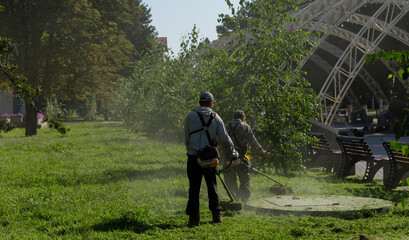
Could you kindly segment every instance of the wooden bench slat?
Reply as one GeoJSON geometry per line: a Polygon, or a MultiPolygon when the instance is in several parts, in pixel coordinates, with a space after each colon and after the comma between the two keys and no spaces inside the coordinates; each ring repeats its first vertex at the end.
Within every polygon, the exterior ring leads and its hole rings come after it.
{"type": "Polygon", "coordinates": [[[315,150],[323,150],[324,151],[328,149],[324,147],[323,147],[311,147],[315,150]]]}
{"type": "Polygon", "coordinates": [[[399,159],[396,159],[396,163],[397,162],[401,164],[404,164],[409,165],[409,161],[403,161],[399,159]]]}
{"type": "Polygon", "coordinates": [[[340,146],[343,156],[347,156],[342,159],[342,165],[340,173],[341,176],[346,176],[349,170],[355,165],[357,161],[366,161],[367,164],[367,168],[364,175],[363,180],[366,181],[372,181],[376,173],[380,168],[380,166],[382,158],[379,157],[375,158],[369,146],[364,138],[357,137],[341,136],[337,136],[336,140],[340,146]]]}
{"type": "MultiPolygon", "coordinates": [[[[408,170],[409,172],[409,156],[403,156],[401,151],[397,151],[393,148],[391,147],[390,142],[384,141],[383,145],[388,154],[389,160],[390,169],[395,169],[394,171],[390,171],[386,178],[386,181],[384,181],[384,184],[387,188],[392,189],[398,186],[401,179],[408,170]]],[[[409,143],[400,143],[404,145],[409,146],[409,143]]]]}
{"type": "Polygon", "coordinates": [[[305,166],[310,167],[316,166],[321,167],[323,167],[323,170],[330,171],[331,171],[333,165],[332,163],[332,159],[330,156],[332,153],[331,148],[325,135],[321,133],[311,133],[311,136],[316,139],[310,143],[308,152],[310,160],[312,160],[305,166]],[[322,159],[321,156],[325,156],[322,159]]]}
{"type": "Polygon", "coordinates": [[[370,146],[356,145],[348,143],[343,143],[343,147],[347,149],[351,148],[352,149],[359,149],[363,151],[366,151],[369,147],[370,146]]]}
{"type": "Polygon", "coordinates": [[[398,154],[394,154],[395,159],[398,159],[402,161],[406,161],[409,162],[409,157],[407,156],[402,156],[402,153],[398,154]]]}
{"type": "Polygon", "coordinates": [[[350,149],[343,150],[346,152],[344,153],[356,155],[365,156],[365,157],[369,155],[370,156],[373,154],[366,154],[369,152],[358,151],[351,149],[350,149]]]}
{"type": "Polygon", "coordinates": [[[347,142],[352,143],[360,143],[363,141],[360,139],[340,139],[340,141],[344,143],[349,143],[347,142]]]}

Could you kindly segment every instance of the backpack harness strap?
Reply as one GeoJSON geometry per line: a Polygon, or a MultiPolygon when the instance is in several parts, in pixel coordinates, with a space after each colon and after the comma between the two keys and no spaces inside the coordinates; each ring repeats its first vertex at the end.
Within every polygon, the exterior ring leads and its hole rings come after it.
{"type": "MultiPolygon", "coordinates": [[[[231,129],[231,132],[229,132],[229,136],[231,133],[231,137],[236,147],[240,148],[238,149],[243,149],[243,146],[240,146],[238,139],[236,136],[235,130],[237,126],[241,125],[241,122],[236,123],[231,129]]],[[[240,151],[239,154],[241,155],[240,151]]]]}
{"type": "Polygon", "coordinates": [[[215,146],[214,142],[211,138],[208,129],[214,118],[215,118],[214,113],[211,114],[209,119],[207,123],[205,123],[204,119],[201,113],[197,112],[197,113],[199,117],[203,127],[197,130],[191,132],[190,135],[201,131],[205,131],[207,137],[210,145],[213,146],[215,146]]]}

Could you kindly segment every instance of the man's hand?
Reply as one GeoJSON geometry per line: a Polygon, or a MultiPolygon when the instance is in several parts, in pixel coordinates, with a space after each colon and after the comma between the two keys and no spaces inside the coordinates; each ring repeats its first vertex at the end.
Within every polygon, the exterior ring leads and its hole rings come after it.
{"type": "Polygon", "coordinates": [[[236,166],[240,165],[241,161],[239,158],[236,158],[233,162],[233,164],[232,162],[233,167],[238,167],[236,166]]]}

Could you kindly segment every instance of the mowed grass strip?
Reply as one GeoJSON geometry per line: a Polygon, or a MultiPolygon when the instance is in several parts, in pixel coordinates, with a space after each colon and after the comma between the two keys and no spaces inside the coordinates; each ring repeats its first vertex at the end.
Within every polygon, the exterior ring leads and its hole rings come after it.
{"type": "MultiPolygon", "coordinates": [[[[68,125],[72,130],[65,137],[50,129],[40,129],[38,135],[33,137],[24,137],[24,129],[19,129],[0,136],[0,239],[355,239],[359,239],[359,234],[364,234],[373,239],[408,239],[409,220],[407,211],[401,210],[394,214],[365,216],[348,219],[308,217],[258,215],[250,211],[242,211],[240,215],[230,213],[224,219],[224,223],[213,225],[207,206],[207,192],[203,182],[201,194],[202,225],[196,228],[186,227],[187,217],[184,213],[187,200],[188,181],[186,175],[186,164],[185,147],[180,143],[166,143],[147,139],[144,135],[128,132],[121,123],[73,123],[68,125]]],[[[353,179],[341,180],[332,175],[309,172],[295,173],[290,177],[277,175],[267,169],[266,172],[278,180],[291,186],[298,195],[348,195],[374,197],[397,201],[406,195],[402,192],[385,190],[379,182],[362,184],[353,179]]],[[[260,175],[252,175],[252,199],[271,195],[268,190],[274,183],[260,175]]],[[[219,183],[219,191],[221,198],[228,199],[225,191],[219,183]]]]}

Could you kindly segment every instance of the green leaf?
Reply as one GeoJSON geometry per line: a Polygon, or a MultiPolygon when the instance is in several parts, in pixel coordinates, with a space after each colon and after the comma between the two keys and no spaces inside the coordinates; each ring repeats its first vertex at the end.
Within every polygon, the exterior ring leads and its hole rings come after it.
{"type": "Polygon", "coordinates": [[[398,151],[402,148],[402,144],[397,142],[398,141],[391,141],[390,144],[392,148],[396,151],[398,151]]]}
{"type": "Polygon", "coordinates": [[[402,77],[402,75],[403,75],[405,71],[402,69],[401,68],[398,72],[399,76],[402,77]]]}
{"type": "Polygon", "coordinates": [[[381,51],[375,54],[373,55],[375,55],[377,59],[383,58],[385,54],[383,51],[381,51]]]}
{"type": "Polygon", "coordinates": [[[388,62],[390,60],[395,58],[396,54],[396,53],[395,51],[392,51],[385,53],[384,56],[385,61],[388,62]]]}
{"type": "Polygon", "coordinates": [[[369,63],[372,59],[372,55],[370,54],[366,54],[365,58],[366,56],[366,62],[369,63]]]}
{"type": "Polygon", "coordinates": [[[388,76],[388,80],[389,79],[393,78],[394,75],[393,74],[389,74],[388,76]]]}
{"type": "Polygon", "coordinates": [[[408,156],[409,154],[409,146],[405,145],[402,145],[402,153],[404,156],[408,156]]]}
{"type": "Polygon", "coordinates": [[[405,208],[406,208],[407,204],[408,203],[406,198],[402,198],[401,201],[402,207],[405,208]]]}
{"type": "Polygon", "coordinates": [[[403,54],[401,52],[397,52],[395,56],[395,58],[394,58],[397,63],[401,63],[403,59],[403,54]]]}

